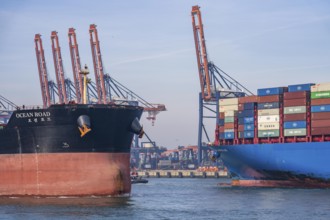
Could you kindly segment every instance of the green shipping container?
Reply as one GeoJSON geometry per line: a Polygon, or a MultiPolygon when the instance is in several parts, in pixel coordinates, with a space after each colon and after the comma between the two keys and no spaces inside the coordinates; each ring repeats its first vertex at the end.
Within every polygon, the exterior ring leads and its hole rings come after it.
{"type": "Polygon", "coordinates": [[[303,129],[284,129],[284,136],[306,136],[307,132],[305,128],[301,128],[303,129]]]}
{"type": "Polygon", "coordinates": [[[311,95],[311,99],[327,98],[330,98],[330,91],[323,91],[321,92],[312,92],[311,95]]]}
{"type": "Polygon", "coordinates": [[[225,117],[224,122],[227,123],[234,123],[234,119],[236,118],[233,117],[225,117]]]}
{"type": "Polygon", "coordinates": [[[258,136],[259,138],[268,137],[279,137],[280,133],[280,130],[261,130],[263,131],[258,131],[258,136]]]}

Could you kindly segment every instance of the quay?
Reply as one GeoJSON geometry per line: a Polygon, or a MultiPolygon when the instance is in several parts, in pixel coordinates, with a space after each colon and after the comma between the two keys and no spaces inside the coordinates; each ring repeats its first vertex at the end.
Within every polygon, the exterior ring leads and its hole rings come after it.
{"type": "Polygon", "coordinates": [[[199,178],[227,178],[228,176],[228,172],[223,170],[214,172],[207,171],[187,170],[148,170],[146,171],[137,171],[138,175],[139,176],[143,176],[149,178],[199,178]]]}

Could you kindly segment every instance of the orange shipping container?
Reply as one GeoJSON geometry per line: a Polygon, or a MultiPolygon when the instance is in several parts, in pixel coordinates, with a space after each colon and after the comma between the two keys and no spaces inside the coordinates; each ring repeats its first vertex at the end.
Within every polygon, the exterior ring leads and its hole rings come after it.
{"type": "Polygon", "coordinates": [[[297,99],[310,99],[310,92],[304,91],[301,91],[297,92],[285,92],[284,95],[284,100],[297,99]]]}
{"type": "Polygon", "coordinates": [[[312,120],[311,123],[311,127],[314,128],[326,127],[327,128],[329,133],[330,133],[330,120],[312,120]]]}
{"type": "Polygon", "coordinates": [[[284,121],[303,121],[307,119],[307,117],[306,113],[301,113],[297,114],[285,114],[284,117],[284,121]]]}
{"type": "Polygon", "coordinates": [[[326,105],[330,104],[330,98],[322,98],[320,99],[312,99],[311,101],[311,105],[326,105]]]}
{"type": "Polygon", "coordinates": [[[257,96],[253,95],[255,96],[250,96],[242,97],[238,99],[238,103],[241,104],[252,102],[258,102],[258,96],[257,96]]]}
{"type": "Polygon", "coordinates": [[[239,132],[244,131],[244,125],[240,125],[239,124],[238,129],[239,132]]]}
{"type": "Polygon", "coordinates": [[[311,130],[311,134],[314,135],[323,135],[330,134],[330,131],[328,127],[322,127],[320,128],[312,128],[311,130]]]}
{"type": "Polygon", "coordinates": [[[291,99],[289,100],[284,100],[283,103],[284,107],[302,106],[306,106],[307,104],[307,100],[305,99],[291,99]]]}
{"type": "Polygon", "coordinates": [[[283,97],[282,95],[272,95],[268,96],[259,96],[258,99],[258,103],[267,103],[274,102],[278,102],[282,101],[283,97]]]}
{"type": "Polygon", "coordinates": [[[225,122],[224,129],[234,129],[235,127],[235,123],[226,123],[225,122]]]}
{"type": "Polygon", "coordinates": [[[314,120],[321,120],[330,119],[330,112],[319,112],[317,113],[311,113],[311,119],[314,120]]]}

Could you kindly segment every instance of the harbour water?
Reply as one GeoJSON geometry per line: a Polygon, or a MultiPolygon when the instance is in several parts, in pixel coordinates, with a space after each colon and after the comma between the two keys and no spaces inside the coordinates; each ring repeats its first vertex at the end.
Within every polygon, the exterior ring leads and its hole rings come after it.
{"type": "Polygon", "coordinates": [[[206,179],[198,178],[150,178],[148,184],[133,184],[132,191],[131,197],[106,198],[0,198],[0,219],[121,219],[190,219],[288,219],[292,220],[313,219],[330,219],[330,189],[289,189],[269,188],[265,189],[255,188],[244,188],[220,187],[216,184],[229,181],[226,179],[220,179],[210,178],[206,179]]]}

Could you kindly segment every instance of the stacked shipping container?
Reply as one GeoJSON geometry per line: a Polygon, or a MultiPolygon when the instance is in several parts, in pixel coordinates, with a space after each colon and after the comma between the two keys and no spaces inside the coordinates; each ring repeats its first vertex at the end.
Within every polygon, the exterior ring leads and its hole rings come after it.
{"type": "Polygon", "coordinates": [[[280,128],[282,110],[283,92],[287,91],[287,87],[278,87],[274,88],[258,89],[258,138],[271,137],[279,137],[281,129],[280,128]]]}
{"type": "Polygon", "coordinates": [[[250,96],[237,98],[219,99],[219,138],[220,144],[234,144],[267,143],[299,142],[318,141],[330,141],[330,83],[316,84],[307,84],[291,85],[287,87],[278,87],[274,88],[258,89],[258,96],[250,96]]]}
{"type": "Polygon", "coordinates": [[[301,136],[307,136],[307,125],[310,121],[307,121],[307,115],[309,111],[310,107],[310,87],[315,84],[300,84],[298,85],[292,85],[288,86],[288,92],[284,93],[284,99],[283,103],[284,109],[284,122],[283,126],[284,130],[284,137],[301,136]]]}
{"type": "Polygon", "coordinates": [[[238,103],[239,101],[238,111],[239,109],[238,116],[238,138],[243,139],[253,139],[255,136],[256,116],[255,112],[257,101],[257,97],[255,96],[251,96],[249,97],[245,97],[239,98],[238,103]]]}
{"type": "Polygon", "coordinates": [[[235,134],[237,130],[237,120],[238,102],[238,98],[229,98],[227,99],[220,99],[219,102],[220,110],[219,108],[220,116],[220,137],[223,139],[227,140],[231,140],[235,139],[236,135],[235,134]],[[222,122],[223,119],[223,124],[222,122]]]}
{"type": "Polygon", "coordinates": [[[330,83],[324,83],[322,84],[318,84],[311,87],[311,134],[314,135],[322,135],[329,134],[330,132],[330,83]]]}

